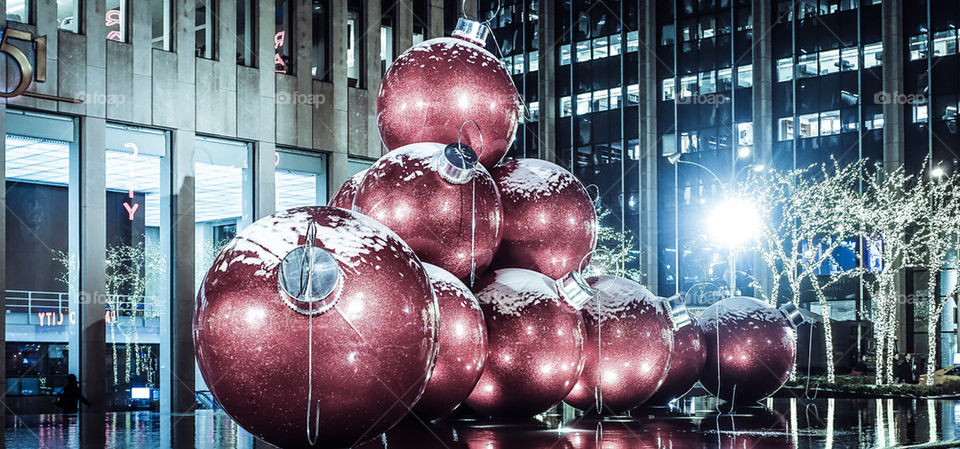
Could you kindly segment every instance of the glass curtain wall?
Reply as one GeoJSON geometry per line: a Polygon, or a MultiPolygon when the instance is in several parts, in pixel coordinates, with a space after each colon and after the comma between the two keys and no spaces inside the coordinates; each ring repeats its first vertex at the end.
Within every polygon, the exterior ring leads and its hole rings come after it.
{"type": "Polygon", "coordinates": [[[170,351],[169,344],[162,344],[164,323],[169,323],[170,284],[170,219],[169,146],[166,132],[128,126],[108,124],[106,130],[105,169],[106,173],[106,318],[107,408],[111,410],[158,409],[160,394],[160,353],[170,351]]]}
{"type": "MultiPolygon", "coordinates": [[[[750,2],[746,0],[658,0],[657,5],[657,47],[659,90],[657,116],[660,155],[679,153],[682,159],[707,166],[724,184],[754,162],[752,131],[752,56],[753,28],[750,2]]],[[[723,198],[724,189],[707,170],[686,164],[673,165],[660,157],[658,186],[660,286],[662,295],[686,291],[695,285],[705,282],[729,290],[729,251],[711,243],[706,235],[705,217],[723,198]]],[[[704,290],[712,296],[691,297],[690,302],[706,304],[716,299],[717,288],[704,290]]],[[[738,275],[737,287],[743,291],[750,282],[738,275]]],[[[751,272],[740,257],[737,273],[751,272]]]]}
{"type": "Polygon", "coordinates": [[[4,404],[15,412],[27,396],[49,396],[49,402],[63,389],[68,374],[79,375],[79,302],[77,254],[79,242],[79,150],[76,119],[16,111],[8,111],[6,115],[5,177],[6,203],[5,267],[7,284],[4,296],[6,379],[4,404]]]}
{"type": "Polygon", "coordinates": [[[326,205],[328,200],[327,185],[327,156],[323,154],[312,154],[291,150],[279,150],[277,154],[275,172],[276,210],[280,211],[303,206],[326,205]]]}
{"type": "Polygon", "coordinates": [[[493,31],[494,39],[489,39],[487,49],[502,60],[503,65],[512,76],[513,80],[527,107],[527,112],[523,113],[515,142],[508,152],[508,157],[538,157],[538,113],[539,108],[538,75],[539,65],[537,0],[508,0],[501,2],[479,2],[479,17],[484,20],[490,19],[489,25],[493,31]]]}
{"type": "MultiPolygon", "coordinates": [[[[251,223],[253,198],[251,149],[248,143],[204,137],[197,137],[195,143],[195,264],[195,291],[197,291],[208,269],[219,252],[237,233],[251,223]]],[[[197,392],[203,392],[208,390],[198,369],[195,378],[197,392]]]]}

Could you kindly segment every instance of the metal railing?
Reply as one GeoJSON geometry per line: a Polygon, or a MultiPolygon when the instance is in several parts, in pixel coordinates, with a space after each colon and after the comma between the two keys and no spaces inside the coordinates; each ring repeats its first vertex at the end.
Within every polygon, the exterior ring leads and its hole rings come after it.
{"type": "MultiPolygon", "coordinates": [[[[5,307],[6,313],[35,314],[45,312],[70,310],[70,294],[66,292],[57,292],[14,290],[6,290],[5,299],[5,307]]],[[[143,318],[158,317],[159,298],[155,296],[111,295],[93,296],[94,299],[103,301],[105,310],[116,310],[119,316],[131,316],[143,318]]]]}

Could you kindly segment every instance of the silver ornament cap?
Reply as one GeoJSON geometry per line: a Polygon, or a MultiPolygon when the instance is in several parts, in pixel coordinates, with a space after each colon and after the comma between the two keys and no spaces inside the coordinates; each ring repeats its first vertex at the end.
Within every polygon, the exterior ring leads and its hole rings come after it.
{"type": "Polygon", "coordinates": [[[677,294],[663,300],[664,304],[665,305],[670,319],[673,325],[673,330],[676,331],[691,324],[692,320],[688,309],[685,304],[681,295],[677,294]]]}
{"type": "Polygon", "coordinates": [[[446,146],[442,152],[438,154],[436,164],[437,171],[443,179],[454,184],[464,184],[472,179],[478,159],[476,152],[466,145],[455,143],[446,146]]]}
{"type": "Polygon", "coordinates": [[[579,271],[574,270],[556,281],[556,286],[561,297],[576,310],[581,310],[588,301],[593,298],[595,293],[583,277],[579,271]]]}
{"type": "Polygon", "coordinates": [[[806,321],[801,312],[793,303],[786,303],[779,307],[780,311],[789,322],[795,328],[802,324],[806,321]]]}
{"type": "Polygon", "coordinates": [[[296,247],[286,254],[279,264],[278,285],[283,301],[296,312],[306,315],[320,314],[332,308],[340,298],[343,287],[343,277],[338,263],[331,253],[322,248],[315,246],[316,238],[316,225],[312,220],[308,226],[306,238],[307,243],[296,247]]]}
{"type": "Polygon", "coordinates": [[[452,36],[463,39],[482,47],[486,45],[486,41],[489,34],[489,30],[483,23],[465,18],[460,18],[455,28],[452,33],[452,36]]]}

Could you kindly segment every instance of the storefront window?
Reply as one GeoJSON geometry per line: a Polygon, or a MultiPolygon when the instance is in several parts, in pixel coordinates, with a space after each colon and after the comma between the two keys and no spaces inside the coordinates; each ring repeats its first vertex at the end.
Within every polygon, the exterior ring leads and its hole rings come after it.
{"type": "Polygon", "coordinates": [[[63,30],[70,31],[75,33],[79,32],[80,18],[80,0],[61,0],[57,2],[57,16],[58,28],[63,30]]]}
{"type": "Polygon", "coordinates": [[[276,193],[276,207],[277,211],[303,206],[322,205],[327,203],[327,193],[326,154],[312,154],[290,150],[282,150],[277,152],[275,175],[276,193]]]}
{"type": "Polygon", "coordinates": [[[6,198],[5,271],[7,284],[5,294],[6,382],[5,391],[7,396],[53,395],[65,385],[67,373],[79,374],[79,300],[77,254],[79,243],[79,192],[76,166],[79,154],[75,119],[13,111],[6,113],[7,132],[5,154],[6,198]]]}
{"type": "Polygon", "coordinates": [[[119,125],[108,125],[105,132],[106,144],[105,160],[106,180],[106,292],[106,312],[107,410],[158,409],[160,395],[160,353],[170,351],[169,345],[161,340],[160,328],[169,323],[169,262],[170,233],[162,231],[171,229],[169,206],[168,159],[168,141],[166,132],[119,125]]]}
{"type": "Polygon", "coordinates": [[[218,59],[217,49],[218,21],[217,0],[197,0],[195,4],[195,36],[196,56],[201,58],[212,59],[218,59]]]}

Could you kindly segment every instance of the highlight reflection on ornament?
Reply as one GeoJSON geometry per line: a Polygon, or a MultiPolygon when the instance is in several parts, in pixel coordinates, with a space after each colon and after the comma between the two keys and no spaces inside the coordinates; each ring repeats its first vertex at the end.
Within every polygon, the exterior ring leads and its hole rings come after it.
{"type": "Polygon", "coordinates": [[[194,341],[199,369],[212,393],[232,419],[259,438],[281,447],[305,447],[312,438],[322,447],[349,446],[382,433],[399,421],[422,394],[436,353],[437,306],[425,270],[410,248],[394,233],[372,219],[344,209],[318,206],[297,208],[267,216],[244,229],[217,256],[201,285],[194,314],[194,341]]]}

